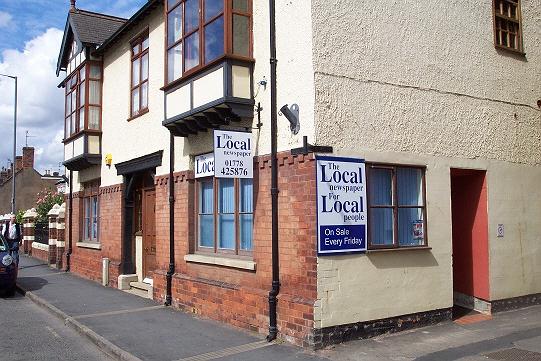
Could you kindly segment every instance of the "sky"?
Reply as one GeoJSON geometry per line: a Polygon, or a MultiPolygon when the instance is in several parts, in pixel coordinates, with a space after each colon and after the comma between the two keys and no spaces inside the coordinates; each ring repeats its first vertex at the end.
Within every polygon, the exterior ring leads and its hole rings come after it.
{"type": "MultiPolygon", "coordinates": [[[[35,168],[43,174],[45,170],[65,172],[61,163],[63,159],[63,146],[61,142],[63,137],[64,99],[63,90],[56,87],[62,79],[56,77],[56,65],[71,0],[0,0],[0,73],[18,77],[17,155],[22,155],[22,148],[26,143],[26,132],[28,132],[28,146],[35,147],[35,168]]],[[[9,166],[13,150],[14,80],[0,76],[0,168],[9,166]]],[[[77,0],[76,4],[77,8],[128,18],[138,10],[147,0],[77,0]]]]}

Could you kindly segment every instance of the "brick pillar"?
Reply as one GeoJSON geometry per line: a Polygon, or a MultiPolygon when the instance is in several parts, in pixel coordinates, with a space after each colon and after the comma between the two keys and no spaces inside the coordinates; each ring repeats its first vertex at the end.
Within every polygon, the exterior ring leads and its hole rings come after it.
{"type": "Polygon", "coordinates": [[[22,249],[25,254],[32,255],[32,244],[35,238],[35,220],[37,216],[36,210],[33,208],[26,211],[23,217],[23,241],[22,249]]]}
{"type": "Polygon", "coordinates": [[[58,214],[56,225],[57,232],[56,251],[56,266],[59,270],[64,268],[65,238],[65,211],[66,205],[64,202],[60,207],[58,214]]]}
{"type": "Polygon", "coordinates": [[[48,214],[49,224],[49,239],[48,244],[49,242],[48,263],[50,265],[56,265],[56,258],[57,254],[56,250],[57,244],[57,233],[56,224],[59,212],[60,206],[57,204],[55,204],[48,214]]]}

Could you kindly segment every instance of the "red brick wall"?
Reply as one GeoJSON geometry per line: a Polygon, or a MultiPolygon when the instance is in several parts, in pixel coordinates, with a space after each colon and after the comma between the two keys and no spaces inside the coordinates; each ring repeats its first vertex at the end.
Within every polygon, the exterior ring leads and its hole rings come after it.
{"type": "MultiPolygon", "coordinates": [[[[102,276],[102,258],[109,258],[110,262],[109,273],[109,285],[113,287],[117,286],[119,271],[121,248],[121,229],[122,185],[115,185],[101,188],[99,197],[100,207],[99,237],[101,249],[95,249],[79,247],[75,244],[80,241],[82,236],[81,223],[82,202],[81,193],[73,193],[73,226],[72,253],[70,261],[71,271],[81,276],[92,280],[101,282],[102,276]]],[[[66,211],[66,250],[69,234],[69,215],[66,211]]]]}
{"type": "Polygon", "coordinates": [[[45,262],[48,262],[49,256],[49,252],[40,249],[34,248],[32,250],[32,257],[36,258],[45,262]]]}
{"type": "MultiPolygon", "coordinates": [[[[270,156],[257,158],[254,168],[254,241],[253,258],[257,265],[257,272],[251,272],[210,265],[205,265],[185,262],[183,257],[194,243],[193,210],[193,181],[187,171],[175,175],[175,244],[176,272],[173,283],[173,294],[174,304],[195,313],[240,327],[264,333],[268,331],[268,293],[271,287],[272,274],[271,263],[271,210],[270,187],[270,156]]],[[[297,344],[308,344],[313,326],[313,305],[317,296],[316,220],[315,209],[315,164],[313,156],[291,157],[288,152],[279,155],[279,217],[280,273],[281,287],[278,306],[278,325],[281,336],[297,344]]],[[[168,245],[169,231],[169,210],[166,197],[168,188],[166,176],[157,179],[157,259],[159,268],[154,279],[154,298],[162,301],[165,297],[165,275],[169,259],[168,245]]]]}

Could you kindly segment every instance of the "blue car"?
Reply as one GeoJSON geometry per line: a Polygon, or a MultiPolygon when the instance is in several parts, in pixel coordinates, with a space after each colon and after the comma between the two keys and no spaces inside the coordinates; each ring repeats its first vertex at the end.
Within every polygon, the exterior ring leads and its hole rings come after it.
{"type": "Polygon", "coordinates": [[[8,296],[14,295],[15,291],[15,287],[18,271],[18,266],[15,259],[11,256],[11,251],[5,238],[0,234],[0,292],[8,296]]]}

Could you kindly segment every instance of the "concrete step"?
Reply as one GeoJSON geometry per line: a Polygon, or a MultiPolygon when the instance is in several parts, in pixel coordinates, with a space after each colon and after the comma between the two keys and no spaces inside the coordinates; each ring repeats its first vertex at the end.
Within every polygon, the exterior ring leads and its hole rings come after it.
{"type": "Polygon", "coordinates": [[[136,282],[130,282],[130,290],[128,291],[134,291],[133,294],[137,294],[141,296],[142,297],[152,299],[153,297],[153,286],[147,283],[135,281],[136,282]]]}
{"type": "Polygon", "coordinates": [[[139,289],[134,288],[130,288],[132,289],[126,290],[123,291],[143,298],[152,298],[148,296],[148,291],[144,291],[139,289]]]}

